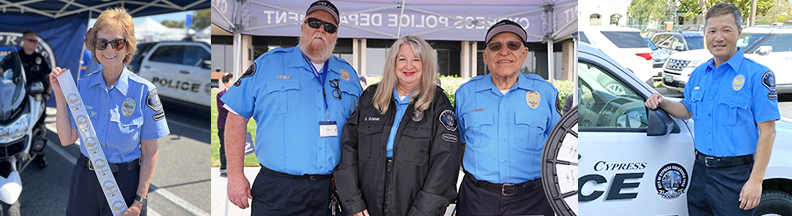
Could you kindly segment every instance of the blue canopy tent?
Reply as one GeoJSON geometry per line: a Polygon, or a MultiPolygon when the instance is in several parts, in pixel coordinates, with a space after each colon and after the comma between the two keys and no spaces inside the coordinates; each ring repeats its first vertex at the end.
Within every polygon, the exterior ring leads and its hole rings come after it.
{"type": "MultiPolygon", "coordinates": [[[[166,13],[210,8],[210,2],[206,0],[164,0],[149,2],[116,0],[110,1],[82,0],[65,1],[53,0],[41,0],[20,2],[8,1],[0,1],[0,40],[4,45],[21,46],[22,40],[22,31],[34,31],[40,39],[39,52],[46,57],[52,68],[59,67],[68,68],[74,71],[71,75],[76,76],[79,68],[84,37],[88,27],[89,18],[97,18],[104,10],[117,7],[126,8],[133,17],[154,15],[166,13]]],[[[54,106],[54,100],[48,101],[48,106],[54,106]]]]}

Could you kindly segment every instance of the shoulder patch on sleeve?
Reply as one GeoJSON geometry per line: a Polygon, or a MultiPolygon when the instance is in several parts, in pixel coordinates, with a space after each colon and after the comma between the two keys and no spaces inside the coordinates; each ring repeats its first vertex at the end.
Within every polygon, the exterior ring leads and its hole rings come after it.
{"type": "Polygon", "coordinates": [[[154,111],[156,112],[158,111],[162,111],[162,105],[156,89],[152,89],[148,95],[146,100],[146,104],[154,111]]]}
{"type": "Polygon", "coordinates": [[[244,78],[252,76],[255,74],[257,67],[255,62],[251,64],[251,65],[237,80],[233,85],[239,87],[237,86],[241,85],[241,80],[244,78]]]}
{"type": "Polygon", "coordinates": [[[762,77],[762,84],[771,91],[776,91],[776,84],[774,75],[772,71],[767,71],[762,77]]]}
{"type": "Polygon", "coordinates": [[[767,99],[774,100],[778,100],[778,95],[776,91],[771,91],[773,92],[769,92],[767,96],[769,98],[767,99]]]}
{"type": "Polygon", "coordinates": [[[455,113],[451,110],[444,110],[440,115],[439,120],[441,123],[447,130],[452,131],[456,131],[457,127],[457,123],[455,113]]]}

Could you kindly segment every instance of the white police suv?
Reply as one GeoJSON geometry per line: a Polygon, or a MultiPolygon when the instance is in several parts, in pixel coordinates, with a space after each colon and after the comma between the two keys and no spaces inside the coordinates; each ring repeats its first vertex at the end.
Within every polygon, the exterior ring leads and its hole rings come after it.
{"type": "MultiPolygon", "coordinates": [[[[655,90],[598,49],[580,43],[578,60],[579,82],[578,128],[579,132],[578,187],[577,191],[579,211],[599,215],[619,216],[662,215],[688,215],[686,199],[694,162],[694,121],[675,119],[661,109],[651,110],[644,107],[644,102],[655,90]]],[[[792,122],[776,121],[776,137],[763,184],[762,199],[754,215],[792,215],[792,140],[792,122]]]]}
{"type": "Polygon", "coordinates": [[[166,100],[174,100],[209,107],[210,103],[211,84],[210,79],[211,58],[210,45],[203,42],[159,42],[150,49],[140,63],[139,72],[140,76],[152,82],[157,87],[158,95],[166,100]]]}

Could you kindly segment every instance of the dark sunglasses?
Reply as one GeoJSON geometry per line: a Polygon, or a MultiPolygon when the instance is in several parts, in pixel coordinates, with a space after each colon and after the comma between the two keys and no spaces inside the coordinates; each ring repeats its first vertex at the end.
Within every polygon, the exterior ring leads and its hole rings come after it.
{"type": "MultiPolygon", "coordinates": [[[[518,41],[510,41],[506,43],[507,48],[511,51],[518,51],[524,45],[520,42],[518,41]]],[[[488,49],[493,52],[497,52],[500,51],[503,46],[504,45],[500,42],[490,42],[487,46],[488,49]]]]}
{"type": "Polygon", "coordinates": [[[117,51],[124,49],[127,41],[126,39],[117,39],[110,41],[100,38],[96,38],[94,44],[97,50],[104,50],[108,47],[108,43],[117,51]]]}
{"type": "Polygon", "coordinates": [[[312,28],[317,29],[321,26],[324,25],[324,31],[331,34],[335,33],[337,29],[337,26],[331,23],[327,22],[325,22],[316,18],[308,18],[303,22],[308,24],[308,26],[312,28]]]}
{"type": "Polygon", "coordinates": [[[33,43],[36,43],[39,42],[35,39],[23,39],[26,41],[33,43]]]}

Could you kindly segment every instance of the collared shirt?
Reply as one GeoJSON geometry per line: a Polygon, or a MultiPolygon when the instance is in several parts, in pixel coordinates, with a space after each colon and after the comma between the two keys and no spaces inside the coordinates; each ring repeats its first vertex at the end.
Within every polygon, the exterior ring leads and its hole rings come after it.
{"type": "Polygon", "coordinates": [[[558,91],[554,86],[537,75],[519,74],[518,80],[505,95],[493,84],[491,75],[475,77],[461,86],[456,93],[456,107],[461,137],[466,144],[463,162],[464,168],[477,179],[497,183],[520,183],[536,179],[541,177],[541,157],[545,140],[552,129],[561,117],[558,110],[557,103],[558,91]]]}
{"type": "Polygon", "coordinates": [[[293,175],[316,174],[330,174],[339,161],[341,141],[344,125],[353,112],[362,92],[355,70],[344,60],[334,56],[329,59],[326,82],[322,85],[319,84],[310,66],[298,47],[288,48],[277,48],[266,53],[255,60],[251,66],[231,88],[221,98],[232,111],[243,117],[253,119],[257,122],[256,145],[256,155],[260,163],[269,169],[293,175]],[[330,121],[336,121],[338,136],[320,137],[320,121],[327,121],[325,106],[322,89],[325,89],[330,121]],[[333,83],[338,83],[338,88],[333,87],[333,83]]]}
{"type": "MultiPolygon", "coordinates": [[[[169,130],[160,101],[153,84],[129,71],[124,67],[122,72],[115,84],[109,87],[105,83],[101,70],[88,75],[77,82],[77,87],[82,99],[98,140],[109,163],[121,163],[131,161],[141,156],[140,144],[142,140],[148,140],[157,139],[169,134],[169,130]]],[[[73,112],[69,109],[70,120],[72,128],[79,130],[76,121],[71,117],[73,112]]],[[[90,156],[84,144],[79,146],[81,152],[85,157],[90,156]]]]}
{"type": "Polygon", "coordinates": [[[389,157],[393,157],[393,149],[395,137],[401,121],[409,105],[411,95],[414,91],[407,95],[404,99],[400,99],[395,86],[394,86],[393,95],[393,99],[395,100],[396,108],[396,115],[394,119],[394,122],[390,131],[388,142],[386,148],[387,151],[386,156],[389,157]]]}
{"type": "Polygon", "coordinates": [[[712,156],[723,157],[747,155],[755,153],[758,141],[759,132],[757,124],[761,122],[779,120],[780,116],[778,108],[777,93],[775,89],[775,76],[769,68],[745,57],[740,48],[727,62],[716,67],[713,59],[699,66],[693,71],[684,91],[685,98],[681,101],[691,113],[694,121],[695,141],[695,148],[701,153],[712,156]]]}

